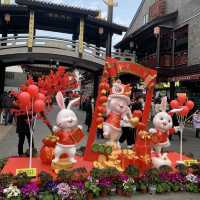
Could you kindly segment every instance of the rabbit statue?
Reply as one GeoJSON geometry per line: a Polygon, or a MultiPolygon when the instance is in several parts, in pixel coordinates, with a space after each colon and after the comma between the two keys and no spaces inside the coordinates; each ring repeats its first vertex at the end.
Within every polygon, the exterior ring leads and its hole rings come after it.
{"type": "Polygon", "coordinates": [[[61,92],[58,92],[56,96],[56,101],[60,108],[61,109],[57,115],[56,122],[57,126],[54,126],[54,132],[58,139],[55,149],[55,157],[52,161],[53,163],[57,163],[59,161],[60,157],[63,153],[67,153],[68,155],[68,160],[70,163],[74,163],[78,161],[75,160],[76,148],[77,144],[81,141],[84,136],[82,129],[82,127],[78,125],[78,119],[75,113],[71,110],[71,106],[78,102],[79,98],[73,100],[69,102],[69,103],[66,109],[63,96],[61,92]]]}
{"type": "Polygon", "coordinates": [[[113,85],[111,91],[111,93],[108,98],[107,107],[107,118],[105,122],[103,124],[103,134],[106,139],[110,140],[106,143],[110,145],[114,145],[120,149],[120,145],[118,141],[120,136],[121,136],[121,130],[120,123],[126,114],[131,121],[132,115],[131,111],[129,107],[130,101],[131,88],[130,85],[126,85],[122,84],[120,80],[117,80],[113,85]]]}
{"type": "Polygon", "coordinates": [[[166,111],[167,107],[167,97],[163,97],[162,100],[161,105],[161,109],[162,111],[157,113],[154,117],[153,119],[153,123],[155,128],[150,129],[149,131],[152,135],[153,145],[156,155],[152,156],[152,162],[154,166],[154,167],[158,168],[163,165],[166,165],[171,166],[172,163],[171,162],[168,157],[166,153],[162,154],[161,153],[162,148],[170,146],[169,138],[169,135],[173,134],[179,130],[181,128],[177,127],[172,128],[173,126],[173,124],[171,114],[182,111],[178,109],[171,110],[168,114],[166,111]]]}

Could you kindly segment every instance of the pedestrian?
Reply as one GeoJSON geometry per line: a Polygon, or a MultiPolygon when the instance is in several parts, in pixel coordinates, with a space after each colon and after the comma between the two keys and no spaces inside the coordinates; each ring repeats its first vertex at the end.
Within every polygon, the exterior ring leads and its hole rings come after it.
{"type": "Polygon", "coordinates": [[[86,124],[88,128],[87,129],[88,132],[91,125],[93,112],[94,112],[94,101],[92,97],[90,95],[88,98],[87,96],[84,107],[84,111],[86,112],[86,117],[85,124],[86,124]]]}
{"type": "MultiPolygon", "coordinates": [[[[18,135],[18,154],[19,156],[23,156],[24,154],[23,148],[25,140],[26,137],[28,142],[29,147],[30,149],[30,142],[31,136],[29,126],[28,118],[26,114],[21,115],[17,116],[16,128],[16,132],[18,135]]],[[[32,148],[36,151],[34,147],[34,139],[33,141],[32,148]]],[[[31,116],[30,117],[31,119],[31,116]]]]}
{"type": "Polygon", "coordinates": [[[193,125],[196,130],[196,138],[199,138],[200,128],[200,110],[199,110],[194,114],[193,115],[193,125]]]}
{"type": "Polygon", "coordinates": [[[11,113],[11,110],[13,102],[12,98],[10,96],[10,91],[9,93],[5,92],[4,93],[2,99],[2,104],[4,115],[4,120],[5,126],[8,125],[11,113]]]}

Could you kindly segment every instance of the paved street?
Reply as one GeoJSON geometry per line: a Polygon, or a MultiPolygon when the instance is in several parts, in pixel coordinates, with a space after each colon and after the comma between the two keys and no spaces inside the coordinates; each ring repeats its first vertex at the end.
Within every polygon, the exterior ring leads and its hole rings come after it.
{"type": "MultiPolygon", "coordinates": [[[[15,126],[13,125],[14,126],[3,127],[5,126],[0,126],[0,149],[1,155],[0,157],[4,157],[16,155],[17,149],[17,144],[18,140],[17,135],[15,132],[15,126]]],[[[146,200],[182,200],[183,198],[186,200],[200,200],[200,195],[198,194],[180,193],[178,194],[157,195],[151,196],[153,195],[144,195],[138,194],[134,195],[132,198],[128,198],[114,197],[106,198],[103,200],[119,200],[132,199],[137,200],[141,199],[146,200]]],[[[184,138],[187,140],[182,144],[184,144],[183,151],[187,153],[193,153],[196,157],[200,157],[200,153],[199,148],[200,139],[196,139],[195,136],[195,131],[192,129],[187,128],[184,132],[184,138]]],[[[37,121],[35,133],[35,143],[38,149],[40,148],[42,138],[43,138],[50,133],[47,127],[39,121],[37,121]]],[[[48,117],[50,120],[52,124],[54,124],[56,116],[57,111],[58,113],[58,108],[55,106],[49,114],[48,117]]],[[[170,148],[172,150],[177,150],[178,152],[179,146],[179,141],[178,136],[174,136],[173,139],[172,144],[170,148]]],[[[85,131],[87,129],[86,128],[84,124],[85,113],[81,111],[76,111],[78,116],[79,116],[80,121],[84,128],[85,131]]],[[[86,136],[81,146],[85,145],[87,137],[87,133],[86,136]]]]}

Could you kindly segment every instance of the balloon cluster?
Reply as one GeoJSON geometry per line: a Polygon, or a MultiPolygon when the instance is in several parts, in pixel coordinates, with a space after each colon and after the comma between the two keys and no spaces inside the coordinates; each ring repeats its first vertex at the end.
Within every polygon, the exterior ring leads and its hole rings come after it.
{"type": "Polygon", "coordinates": [[[194,108],[194,102],[190,100],[188,100],[187,96],[183,94],[179,94],[181,95],[178,95],[177,100],[172,100],[170,103],[171,108],[174,109],[181,109],[181,111],[176,114],[182,117],[186,117],[190,111],[194,108]]]}
{"type": "Polygon", "coordinates": [[[18,104],[21,110],[26,112],[31,110],[35,113],[39,113],[44,111],[45,109],[45,100],[46,98],[44,94],[39,92],[39,89],[37,85],[35,84],[29,84],[26,89],[22,90],[18,95],[17,98],[18,104]]]}

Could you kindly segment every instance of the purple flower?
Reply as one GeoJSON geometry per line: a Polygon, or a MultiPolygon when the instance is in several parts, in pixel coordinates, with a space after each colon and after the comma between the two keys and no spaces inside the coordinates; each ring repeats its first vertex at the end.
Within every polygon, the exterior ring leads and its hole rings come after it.
{"type": "Polygon", "coordinates": [[[48,181],[50,182],[47,182],[44,186],[45,189],[49,191],[56,192],[57,190],[57,183],[53,181],[48,181]]]}
{"type": "Polygon", "coordinates": [[[71,190],[69,185],[66,183],[61,183],[57,185],[57,191],[58,193],[62,199],[62,200],[67,199],[70,195],[71,190]]]}
{"type": "Polygon", "coordinates": [[[112,185],[112,180],[108,177],[104,177],[100,179],[99,180],[99,186],[102,187],[111,187],[112,185]]]}
{"type": "Polygon", "coordinates": [[[32,182],[34,183],[29,183],[24,185],[21,189],[21,191],[24,197],[33,197],[37,196],[38,191],[39,193],[39,188],[36,183],[32,182]]]}
{"type": "Polygon", "coordinates": [[[129,177],[128,176],[123,174],[119,174],[118,177],[119,180],[123,182],[123,181],[127,181],[129,177]]]}
{"type": "Polygon", "coordinates": [[[82,190],[84,189],[84,183],[81,181],[72,181],[70,185],[71,185],[71,187],[75,189],[82,190]]]}

